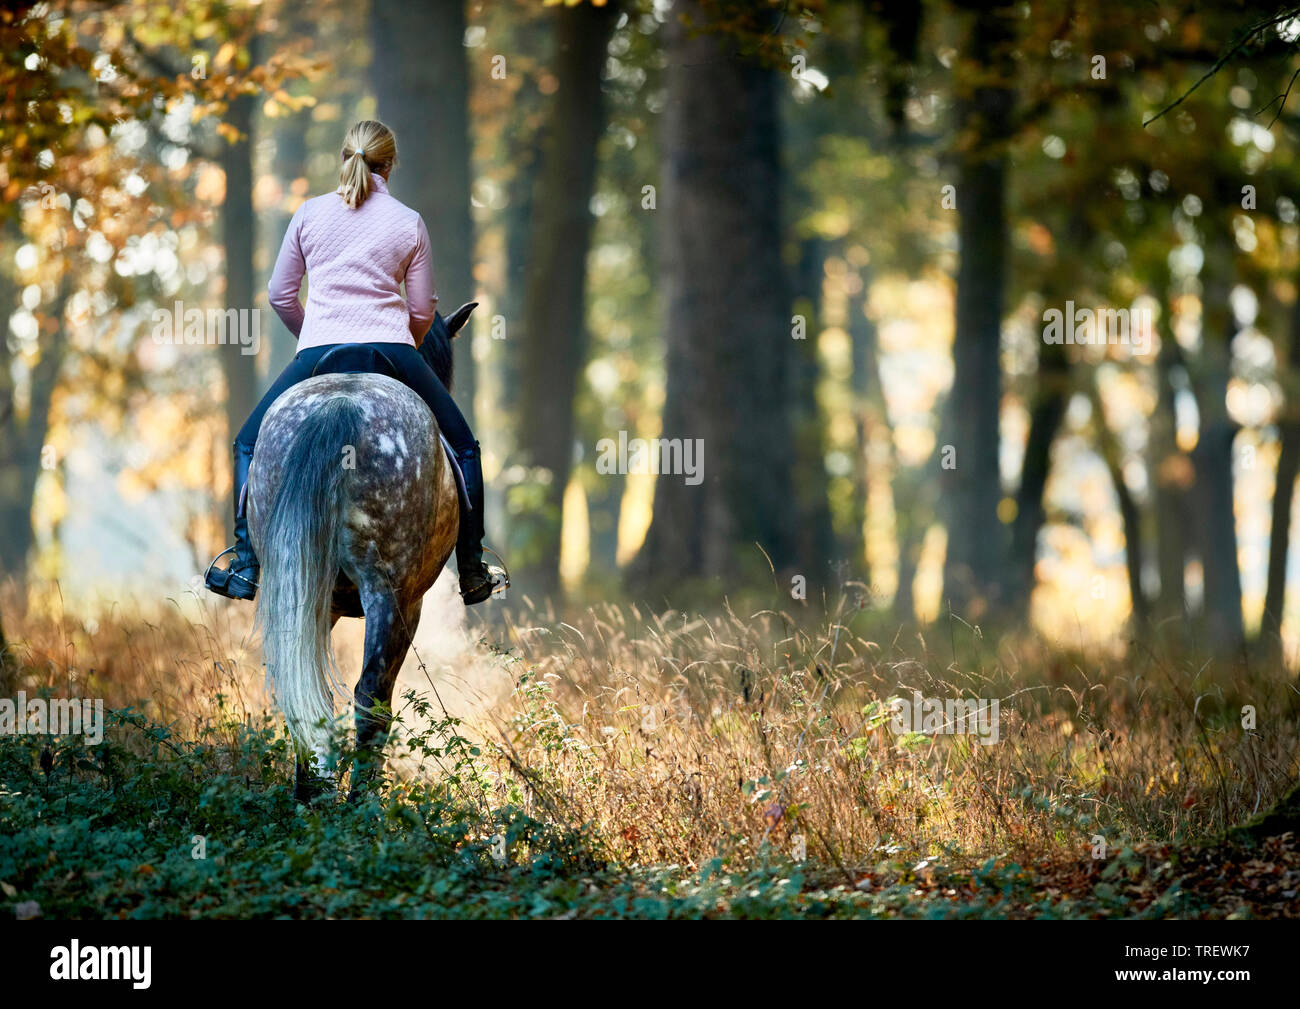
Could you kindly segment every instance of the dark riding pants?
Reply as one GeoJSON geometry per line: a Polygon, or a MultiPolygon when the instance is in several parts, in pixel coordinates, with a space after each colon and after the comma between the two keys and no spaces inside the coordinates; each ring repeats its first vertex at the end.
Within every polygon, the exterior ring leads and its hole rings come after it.
{"type": "MultiPolygon", "coordinates": [[[[459,408],[427,362],[412,345],[397,343],[371,343],[362,345],[381,351],[395,366],[400,380],[421,396],[433,413],[439,428],[458,456],[473,449],[475,444],[473,435],[459,408]]],[[[256,441],[264,415],[279,396],[292,386],[309,378],[321,357],[336,345],[322,345],[299,351],[271,386],[245,422],[236,438],[236,444],[251,453],[256,441]]]]}

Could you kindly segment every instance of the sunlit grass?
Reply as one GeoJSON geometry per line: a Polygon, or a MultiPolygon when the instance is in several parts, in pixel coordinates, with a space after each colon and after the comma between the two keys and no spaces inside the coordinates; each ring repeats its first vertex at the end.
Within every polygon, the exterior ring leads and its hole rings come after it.
{"type": "MultiPolygon", "coordinates": [[[[771,611],[704,616],[604,604],[564,622],[552,614],[518,614],[484,637],[476,676],[508,678],[512,687],[494,707],[469,713],[463,732],[475,741],[488,800],[521,803],[531,815],[568,829],[587,829],[605,857],[620,865],[672,864],[696,870],[718,857],[740,866],[807,855],[809,871],[849,883],[885,858],[970,868],[991,859],[1085,861],[1100,835],[1112,851],[1137,843],[1207,840],[1278,800],[1296,779],[1300,745],[1293,678],[1279,667],[1238,669],[1144,651],[1070,651],[1031,636],[989,640],[958,621],[935,623],[920,636],[887,638],[876,614],[851,609],[816,623],[771,611]],[[999,741],[985,746],[971,736],[896,734],[887,713],[891,697],[999,699],[999,741]],[[1254,729],[1242,727],[1245,707],[1253,707],[1254,729]]],[[[50,609],[10,623],[18,668],[4,688],[103,698],[108,708],[130,705],[186,736],[223,719],[255,724],[268,707],[248,608],[201,605],[189,616],[173,605],[149,614],[116,609],[86,620],[50,609]]],[[[398,698],[400,718],[416,733],[424,722],[398,698]]],[[[399,775],[425,774],[405,757],[393,762],[399,775]]]]}
{"type": "Polygon", "coordinates": [[[1113,849],[1134,843],[1206,840],[1274,803],[1294,782],[1300,746],[1291,677],[1279,668],[1238,671],[1158,655],[1067,652],[1035,639],[1007,640],[997,649],[960,624],[908,640],[871,639],[833,621],[805,630],[781,613],[703,617],[611,607],[594,608],[576,622],[513,627],[519,678],[505,739],[569,821],[596,825],[613,858],[697,866],[718,855],[758,857],[765,843],[790,853],[802,838],[810,859],[850,875],[889,854],[969,865],[991,857],[1087,859],[1098,835],[1113,849]],[[1001,701],[1000,742],[984,746],[967,736],[900,737],[871,707],[917,691],[927,697],[976,697],[1001,701]],[[1254,706],[1255,730],[1243,728],[1243,707],[1254,706]]]}

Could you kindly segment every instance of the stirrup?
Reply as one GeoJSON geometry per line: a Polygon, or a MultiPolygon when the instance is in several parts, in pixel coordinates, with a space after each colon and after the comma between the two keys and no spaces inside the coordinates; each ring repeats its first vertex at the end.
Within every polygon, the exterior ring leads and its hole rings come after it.
{"type": "Polygon", "coordinates": [[[511,585],[509,573],[504,561],[498,553],[490,548],[485,546],[483,549],[485,553],[491,554],[496,560],[498,564],[494,566],[489,566],[489,571],[495,573],[499,573],[501,577],[499,584],[493,590],[493,594],[500,594],[504,596],[505,592],[511,585]]]}
{"type": "Polygon", "coordinates": [[[217,568],[217,564],[220,559],[228,554],[237,553],[237,547],[233,546],[223,550],[213,559],[205,573],[204,584],[209,590],[226,597],[247,600],[253,599],[253,595],[241,594],[233,594],[228,590],[233,579],[252,587],[255,595],[261,584],[241,574],[236,573],[229,567],[223,569],[217,568]]]}
{"type": "Polygon", "coordinates": [[[499,554],[489,548],[483,547],[484,552],[489,553],[498,561],[498,565],[482,565],[488,576],[486,581],[480,582],[469,591],[462,589],[460,595],[467,605],[475,605],[497,595],[504,597],[506,591],[510,586],[509,572],[499,554]],[[489,584],[493,587],[486,595],[480,596],[476,594],[489,584]]]}

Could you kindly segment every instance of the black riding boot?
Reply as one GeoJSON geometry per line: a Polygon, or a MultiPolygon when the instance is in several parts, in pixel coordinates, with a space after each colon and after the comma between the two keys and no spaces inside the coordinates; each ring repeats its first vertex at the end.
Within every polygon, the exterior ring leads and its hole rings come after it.
{"type": "Polygon", "coordinates": [[[236,442],[234,448],[234,530],[235,544],[214,559],[205,576],[205,585],[211,591],[230,598],[250,600],[255,599],[260,572],[259,563],[249,537],[246,511],[247,483],[253,452],[236,442]],[[220,569],[215,566],[221,557],[232,551],[235,557],[227,568],[220,569]]]}
{"type": "Polygon", "coordinates": [[[484,510],[484,490],[479,445],[476,441],[473,448],[456,454],[463,474],[470,505],[468,512],[461,512],[456,552],[461,594],[466,606],[485,601],[504,580],[483,562],[484,510]]]}

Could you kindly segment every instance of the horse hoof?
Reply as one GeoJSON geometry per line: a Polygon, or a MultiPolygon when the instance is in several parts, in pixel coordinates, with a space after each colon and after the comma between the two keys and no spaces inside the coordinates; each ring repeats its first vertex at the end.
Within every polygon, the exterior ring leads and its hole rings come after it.
{"type": "Polygon", "coordinates": [[[317,788],[295,787],[294,792],[294,798],[297,803],[304,805],[312,805],[314,801],[323,794],[323,790],[317,788]]]}
{"type": "Polygon", "coordinates": [[[300,772],[295,774],[294,789],[294,797],[297,802],[306,805],[311,805],[329,791],[330,787],[329,783],[320,777],[309,773],[305,774],[300,772]]]}

